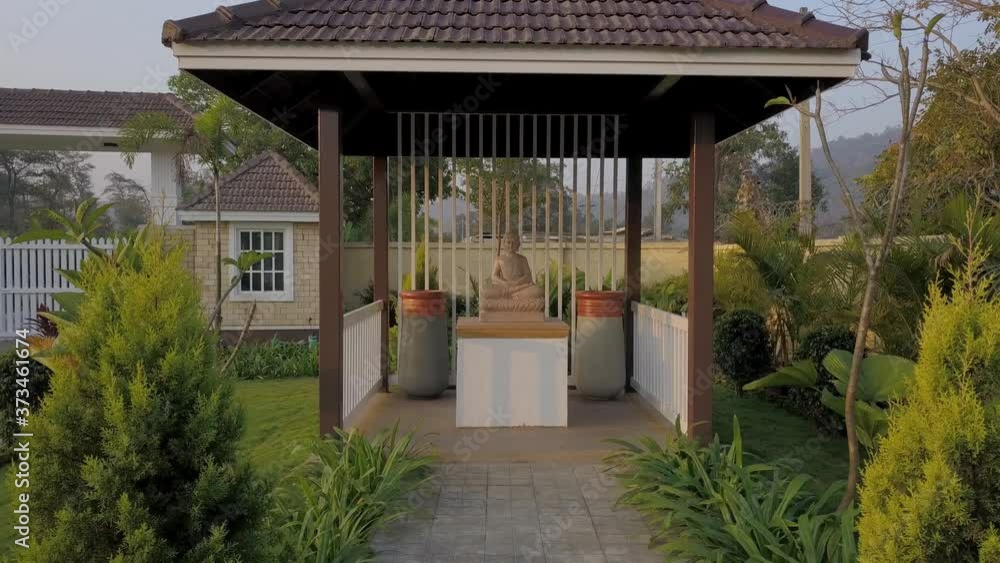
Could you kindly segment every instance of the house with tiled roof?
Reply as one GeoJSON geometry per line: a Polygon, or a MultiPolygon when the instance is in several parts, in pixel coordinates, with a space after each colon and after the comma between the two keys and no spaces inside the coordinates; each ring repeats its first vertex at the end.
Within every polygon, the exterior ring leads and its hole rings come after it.
{"type": "MultiPolygon", "coordinates": [[[[0,88],[0,149],[77,151],[94,152],[119,152],[123,126],[136,114],[147,112],[161,112],[171,116],[180,126],[191,126],[195,112],[176,96],[169,93],[141,92],[88,91],[36,89],[0,88]]],[[[175,160],[177,148],[162,140],[154,140],[144,149],[150,156],[150,184],[148,194],[158,216],[171,221],[175,220],[180,185],[175,160]]]]}
{"type": "MultiPolygon", "coordinates": [[[[315,186],[281,155],[269,150],[248,161],[220,181],[224,257],[235,257],[250,249],[273,255],[246,274],[230,297],[223,311],[224,330],[240,330],[253,302],[257,303],[253,328],[263,335],[296,336],[315,330],[317,324],[318,281],[316,258],[319,252],[318,198],[315,186]]],[[[166,113],[181,126],[192,126],[194,113],[185,103],[171,93],[87,91],[0,88],[0,150],[61,150],[95,152],[118,152],[123,128],[134,115],[147,112],[166,113]]],[[[155,140],[145,148],[150,155],[150,186],[146,187],[157,220],[167,224],[171,238],[187,242],[189,267],[198,275],[203,285],[202,297],[207,312],[215,305],[215,209],[214,192],[195,194],[183,202],[176,164],[177,147],[155,140]]]]}
{"type": "MultiPolygon", "coordinates": [[[[257,336],[300,337],[316,331],[318,314],[318,292],[317,258],[319,254],[318,195],[315,186],[281,155],[273,151],[265,151],[220,180],[220,197],[223,255],[234,257],[248,251],[256,251],[272,255],[245,273],[223,308],[223,328],[227,331],[238,331],[256,302],[253,326],[257,336]]],[[[215,196],[211,189],[192,197],[177,209],[181,226],[174,231],[188,242],[189,264],[201,281],[203,301],[208,310],[215,302],[215,196]]]]}

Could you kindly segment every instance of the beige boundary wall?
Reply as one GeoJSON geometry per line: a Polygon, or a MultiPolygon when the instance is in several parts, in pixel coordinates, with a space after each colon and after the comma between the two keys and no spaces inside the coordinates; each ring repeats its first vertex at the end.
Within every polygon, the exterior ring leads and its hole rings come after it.
{"type": "MultiPolygon", "coordinates": [[[[294,292],[292,301],[269,302],[259,301],[253,325],[255,330],[308,331],[318,328],[318,306],[319,294],[318,263],[320,255],[318,227],[317,223],[294,223],[294,292]]],[[[483,276],[488,279],[494,250],[487,246],[480,251],[475,243],[469,247],[467,266],[465,242],[454,244],[455,268],[455,284],[452,283],[452,243],[445,242],[441,253],[435,240],[429,245],[427,255],[432,267],[438,267],[438,279],[444,289],[449,291],[454,287],[464,295],[468,278],[478,279],[481,267],[483,276]]],[[[201,280],[203,305],[208,313],[214,303],[215,286],[214,249],[214,223],[204,222],[172,229],[172,237],[188,245],[186,263],[201,280]]],[[[686,271],[688,263],[687,241],[644,242],[642,246],[642,284],[649,284],[686,271]]],[[[347,243],[344,249],[343,273],[345,308],[350,310],[362,305],[358,293],[364,290],[372,279],[374,253],[372,243],[347,243]]],[[[577,269],[585,272],[587,251],[585,242],[579,242],[574,250],[569,243],[559,244],[553,241],[549,243],[548,255],[550,264],[562,261],[564,273],[569,271],[575,253],[577,269]]],[[[589,267],[591,287],[596,287],[600,280],[611,271],[612,249],[608,240],[600,254],[595,239],[591,244],[589,267]]],[[[224,329],[240,330],[251,307],[251,302],[230,300],[223,308],[224,329]]],[[[545,266],[545,244],[540,241],[534,249],[531,243],[523,243],[521,251],[531,263],[535,273],[545,266]]],[[[397,243],[390,243],[389,259],[390,291],[398,291],[397,243]]],[[[615,278],[622,279],[624,270],[624,241],[619,240],[615,255],[615,278]]],[[[403,273],[409,273],[412,248],[411,243],[402,243],[403,273]]],[[[222,231],[224,256],[229,254],[230,225],[224,222],[222,231]]],[[[817,240],[819,250],[837,245],[837,240],[817,240]]],[[[716,244],[716,252],[731,251],[736,247],[716,244]]],[[[423,278],[417,280],[417,289],[423,288],[423,278]]],[[[228,274],[224,272],[224,282],[228,283],[228,274]]]]}

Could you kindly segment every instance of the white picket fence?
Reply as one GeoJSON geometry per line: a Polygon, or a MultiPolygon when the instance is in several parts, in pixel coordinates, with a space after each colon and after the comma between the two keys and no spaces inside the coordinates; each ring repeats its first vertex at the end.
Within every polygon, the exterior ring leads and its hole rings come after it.
{"type": "Polygon", "coordinates": [[[666,418],[672,423],[679,415],[683,432],[687,432],[688,364],[688,318],[634,302],[632,307],[634,320],[634,360],[632,385],[646,401],[656,408],[666,418]]]}
{"type": "MultiPolygon", "coordinates": [[[[58,269],[77,270],[88,252],[82,245],[46,240],[15,244],[8,238],[0,238],[0,338],[12,338],[17,330],[25,328],[29,320],[35,318],[38,305],[43,304],[51,310],[59,310],[52,294],[80,291],[58,273],[58,269]]],[[[111,249],[115,243],[114,239],[95,239],[94,245],[103,249],[111,249]]]]}
{"type": "Polygon", "coordinates": [[[381,319],[385,313],[382,300],[370,304],[344,314],[343,353],[343,416],[346,428],[350,423],[350,418],[368,398],[378,391],[381,385],[381,357],[386,343],[381,342],[381,319]]]}

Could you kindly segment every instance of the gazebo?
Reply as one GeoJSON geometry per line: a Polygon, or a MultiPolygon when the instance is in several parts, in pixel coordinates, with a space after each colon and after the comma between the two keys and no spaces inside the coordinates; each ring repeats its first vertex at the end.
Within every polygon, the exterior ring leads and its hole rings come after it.
{"type": "MultiPolygon", "coordinates": [[[[389,178],[396,171],[401,182],[405,158],[509,158],[600,159],[603,225],[603,168],[606,158],[624,179],[624,277],[627,303],[639,301],[641,268],[642,158],[688,158],[690,163],[688,296],[684,424],[701,436],[711,436],[715,144],[770,117],[782,108],[764,106],[773,97],[790,95],[799,101],[852,77],[867,49],[868,32],[819,21],[811,14],[769,6],[765,0],[495,0],[259,0],[164,24],[162,40],[176,55],[179,66],[320,151],[320,431],[345,424],[344,298],[342,288],[342,156],[374,156],[374,284],[376,299],[388,303],[390,254],[388,219],[389,178]],[[398,171],[390,169],[389,157],[397,157],[398,171]]],[[[381,342],[377,374],[387,382],[388,315],[382,314],[375,332],[381,342]]],[[[626,355],[635,351],[634,323],[626,306],[626,355]]],[[[405,267],[401,246],[397,251],[399,276],[405,267]]]]}

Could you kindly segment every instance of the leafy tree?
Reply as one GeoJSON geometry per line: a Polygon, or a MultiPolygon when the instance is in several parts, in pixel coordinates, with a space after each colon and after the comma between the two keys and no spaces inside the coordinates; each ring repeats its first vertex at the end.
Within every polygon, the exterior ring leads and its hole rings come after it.
{"type": "Polygon", "coordinates": [[[114,204],[113,210],[116,229],[122,231],[128,231],[133,230],[143,224],[148,223],[151,213],[151,205],[145,189],[140,183],[117,172],[111,172],[106,176],[107,186],[105,190],[105,196],[110,203],[114,204]]]}
{"type": "MultiPolygon", "coordinates": [[[[227,172],[267,150],[274,150],[283,156],[304,175],[315,183],[318,178],[318,156],[315,150],[259,116],[233,103],[230,118],[232,125],[227,132],[231,150],[224,167],[227,172]]],[[[372,161],[370,157],[347,156],[343,160],[344,201],[343,206],[345,225],[353,226],[347,233],[351,241],[370,240],[373,192],[372,161]]],[[[169,88],[189,106],[197,112],[207,112],[216,105],[223,95],[189,73],[182,72],[169,80],[169,88]]],[[[451,169],[433,157],[430,162],[431,195],[433,200],[437,193],[437,168],[443,169],[446,197],[450,192],[451,169]]],[[[419,205],[424,201],[424,161],[415,158],[416,180],[415,186],[419,205]]],[[[396,206],[395,197],[398,179],[398,164],[395,158],[390,158],[388,169],[391,204],[396,206]]],[[[410,162],[407,158],[402,168],[403,175],[404,209],[409,204],[410,162]]],[[[409,213],[404,211],[404,240],[409,232],[409,213]]],[[[390,229],[395,233],[396,223],[390,220],[390,229]]],[[[389,212],[395,219],[395,211],[389,212]]]]}
{"type": "Polygon", "coordinates": [[[40,169],[37,182],[33,186],[30,194],[34,202],[36,210],[52,210],[62,213],[71,213],[80,203],[94,195],[91,176],[94,166],[89,161],[89,154],[78,152],[60,151],[51,154],[45,166],[40,169]]]}
{"type": "MultiPolygon", "coordinates": [[[[875,244],[866,244],[871,229],[854,202],[849,185],[842,172],[833,159],[823,116],[823,90],[818,82],[815,92],[815,110],[796,106],[800,114],[813,120],[822,148],[849,212],[852,234],[866,243],[861,245],[866,270],[852,359],[845,396],[845,417],[849,459],[847,484],[838,509],[842,513],[852,506],[858,485],[860,464],[860,451],[857,430],[857,416],[858,382],[875,306],[879,278],[898,232],[902,208],[909,186],[909,170],[913,131],[925,99],[931,60],[932,39],[942,35],[936,28],[943,16],[937,15],[924,21],[917,6],[917,14],[908,14],[893,6],[887,11],[879,14],[878,26],[894,35],[899,64],[898,68],[879,60],[881,79],[894,89],[898,100],[902,126],[892,181],[887,194],[885,218],[875,244]],[[920,33],[919,54],[911,60],[911,48],[903,39],[904,20],[907,26],[913,25],[920,33]]],[[[795,101],[785,97],[779,97],[768,101],[766,105],[793,105],[795,101]]]]}
{"type": "MultiPolygon", "coordinates": [[[[231,138],[242,122],[237,105],[228,98],[219,96],[211,107],[196,116],[190,128],[181,125],[171,116],[162,112],[143,112],[132,117],[121,130],[122,140],[120,144],[123,158],[128,166],[133,166],[138,153],[153,140],[165,141],[176,147],[178,164],[183,165],[186,157],[192,157],[210,172],[212,178],[215,208],[216,282],[215,292],[216,302],[221,302],[223,298],[222,280],[223,258],[222,250],[220,181],[223,175],[238,164],[239,160],[234,157],[231,138]]],[[[217,327],[222,327],[222,318],[219,314],[217,327]]]]}
{"type": "Polygon", "coordinates": [[[9,150],[11,151],[0,151],[0,190],[4,193],[7,206],[5,216],[0,217],[2,229],[17,234],[24,226],[24,222],[27,217],[29,208],[29,199],[28,195],[38,175],[40,166],[51,160],[51,152],[33,151],[9,150]]]}
{"type": "MultiPolygon", "coordinates": [[[[744,172],[749,172],[760,184],[760,191],[769,204],[781,208],[798,208],[794,205],[798,200],[798,178],[799,156],[797,149],[789,144],[786,133],[779,128],[777,122],[771,121],[759,124],[719,143],[716,149],[716,207],[717,223],[721,223],[736,210],[736,196],[744,177],[744,172]]],[[[663,216],[665,225],[669,225],[676,211],[686,212],[689,181],[689,168],[686,160],[673,160],[665,162],[662,172],[666,194],[663,216]]],[[[825,209],[826,188],[814,174],[812,178],[813,202],[814,209],[825,209]]]]}
{"type": "Polygon", "coordinates": [[[62,562],[119,561],[142,562],[267,561],[269,544],[262,526],[269,494],[247,465],[237,461],[236,453],[243,426],[231,379],[221,376],[202,312],[198,284],[183,266],[181,250],[165,251],[160,237],[152,237],[135,249],[135,261],[123,265],[96,259],[85,260],[77,282],[85,292],[75,321],[60,320],[60,340],[43,361],[53,369],[52,388],[34,422],[32,488],[32,510],[35,546],[25,554],[29,561],[62,562]]]}
{"type": "MultiPolygon", "coordinates": [[[[563,184],[563,171],[559,169],[558,161],[550,161],[548,167],[543,159],[512,159],[456,159],[454,166],[462,181],[464,199],[476,208],[479,219],[484,222],[484,231],[492,231],[492,219],[495,204],[498,231],[504,230],[506,214],[510,212],[511,229],[517,229],[519,219],[524,228],[529,232],[533,223],[538,234],[543,236],[546,219],[545,197],[549,198],[548,220],[551,234],[557,233],[559,224],[559,202],[562,197],[564,231],[571,229],[575,214],[572,205],[572,195],[563,184]],[[531,198],[533,189],[537,199],[536,207],[532,209],[531,198]],[[494,182],[496,182],[496,202],[494,202],[494,182]],[[482,198],[479,188],[482,183],[482,198]]],[[[586,179],[579,178],[581,186],[586,179]]],[[[582,223],[578,223],[578,229],[583,229],[582,223]]]]}
{"type": "Polygon", "coordinates": [[[715,292],[722,303],[751,308],[767,318],[771,331],[778,363],[786,365],[796,349],[801,331],[819,324],[825,324],[842,320],[846,310],[847,300],[841,289],[829,283],[835,263],[828,253],[816,252],[813,238],[795,236],[793,229],[797,219],[793,216],[773,225],[765,225],[748,212],[734,214],[726,233],[741,250],[717,265],[718,277],[724,278],[715,292]]]}
{"type": "MultiPolygon", "coordinates": [[[[904,227],[914,234],[937,234],[942,226],[940,221],[946,205],[960,194],[972,200],[982,195],[995,207],[1000,201],[1000,120],[985,117],[989,112],[970,102],[969,97],[973,87],[972,80],[978,81],[988,104],[1000,107],[1000,45],[993,39],[984,41],[975,48],[962,51],[957,58],[942,59],[928,82],[933,97],[913,130],[910,169],[912,187],[905,201],[904,227]]],[[[880,155],[876,168],[872,173],[860,179],[864,192],[866,210],[877,219],[884,217],[886,211],[884,207],[885,195],[891,183],[899,145],[893,145],[880,155]]]]}

